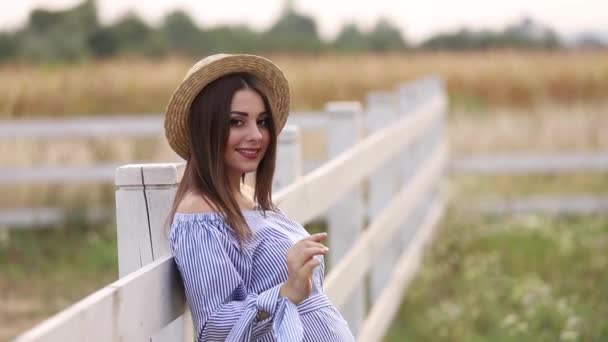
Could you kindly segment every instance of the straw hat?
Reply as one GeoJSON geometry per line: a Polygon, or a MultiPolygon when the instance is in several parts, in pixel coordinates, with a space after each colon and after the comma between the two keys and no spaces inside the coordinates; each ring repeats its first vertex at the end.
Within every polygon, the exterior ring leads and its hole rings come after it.
{"type": "Polygon", "coordinates": [[[289,111],[290,95],[288,82],[282,71],[268,59],[259,56],[242,54],[233,55],[227,54],[218,54],[204,58],[191,67],[184,79],[178,86],[171,97],[166,110],[164,126],[167,139],[170,146],[178,155],[187,160],[189,156],[189,141],[188,118],[192,101],[205,86],[218,78],[230,73],[241,72],[251,73],[261,81],[267,88],[269,92],[268,96],[272,109],[277,135],[285,125],[289,111]]]}

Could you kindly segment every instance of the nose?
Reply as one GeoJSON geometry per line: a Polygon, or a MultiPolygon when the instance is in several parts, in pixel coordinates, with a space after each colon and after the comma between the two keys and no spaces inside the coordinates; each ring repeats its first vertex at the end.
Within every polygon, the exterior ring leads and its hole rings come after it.
{"type": "Polygon", "coordinates": [[[250,141],[260,141],[262,138],[262,133],[260,129],[257,124],[249,125],[250,126],[247,133],[247,140],[250,141]]]}

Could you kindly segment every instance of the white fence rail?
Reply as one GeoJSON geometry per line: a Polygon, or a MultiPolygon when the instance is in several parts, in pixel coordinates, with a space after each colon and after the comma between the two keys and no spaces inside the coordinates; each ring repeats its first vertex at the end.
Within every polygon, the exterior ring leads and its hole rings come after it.
{"type": "MultiPolygon", "coordinates": [[[[533,155],[528,154],[475,156],[452,159],[449,165],[449,171],[453,174],[470,174],[474,173],[487,175],[508,174],[563,174],[579,172],[608,172],[608,153],[569,153],[565,154],[543,155],[539,154],[533,155]]],[[[120,163],[108,163],[91,166],[72,166],[4,167],[0,168],[0,185],[7,184],[66,184],[89,183],[109,183],[114,181],[115,170],[120,163]]],[[[302,160],[302,172],[307,173],[323,165],[326,161],[320,160],[302,160]]],[[[324,126],[319,125],[319,129],[328,129],[324,126]]]]}
{"type": "MultiPolygon", "coordinates": [[[[304,224],[321,215],[327,217],[330,248],[329,262],[331,268],[325,283],[326,294],[342,311],[359,341],[379,341],[392,321],[408,283],[416,272],[422,252],[443,212],[443,199],[440,189],[445,171],[447,155],[443,121],[446,108],[446,98],[440,82],[434,79],[426,79],[403,87],[379,97],[371,97],[368,105],[378,111],[391,109],[393,117],[382,127],[365,127],[361,117],[361,106],[351,103],[328,103],[327,127],[331,160],[303,177],[296,167],[299,155],[285,152],[299,150],[299,134],[291,129],[291,137],[279,141],[279,155],[288,156],[280,159],[277,171],[275,202],[292,218],[304,224]],[[389,266],[385,272],[372,272],[371,267],[379,258],[389,266]],[[370,307],[366,307],[364,297],[369,290],[375,292],[370,307]],[[373,290],[366,286],[368,276],[374,285],[373,290]],[[370,103],[380,99],[388,101],[382,105],[370,103]],[[363,184],[367,184],[368,196],[363,196],[363,184]],[[371,133],[363,138],[364,131],[371,133]],[[386,252],[390,259],[384,259],[386,252]]],[[[168,251],[166,238],[162,226],[181,177],[184,164],[146,164],[121,166],[116,173],[117,220],[120,280],[100,290],[19,337],[17,341],[88,341],[129,340],[178,341],[191,340],[193,331],[180,283],[176,279],[176,270],[168,251]]]]}
{"type": "MultiPolygon", "coordinates": [[[[12,120],[0,120],[0,139],[45,138],[82,138],[115,136],[119,137],[126,136],[133,137],[160,136],[164,135],[163,126],[163,116],[158,113],[148,113],[144,114],[109,114],[98,117],[55,118],[12,120]]],[[[299,126],[304,129],[326,128],[327,118],[320,112],[306,111],[292,112],[286,124],[299,126]]]]}
{"type": "Polygon", "coordinates": [[[465,158],[460,158],[452,161],[450,165],[450,172],[457,174],[468,174],[472,173],[485,174],[552,174],[582,172],[604,172],[608,171],[608,153],[577,153],[550,155],[536,154],[529,154],[520,155],[482,155],[465,158]]]}

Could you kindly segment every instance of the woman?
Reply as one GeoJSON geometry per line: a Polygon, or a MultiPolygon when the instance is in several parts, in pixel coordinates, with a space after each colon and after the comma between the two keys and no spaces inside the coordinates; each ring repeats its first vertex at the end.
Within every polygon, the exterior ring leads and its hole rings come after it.
{"type": "Polygon", "coordinates": [[[287,81],[280,69],[267,59],[250,55],[214,55],[200,61],[191,68],[170,99],[165,118],[165,130],[169,144],[187,163],[170,215],[170,247],[183,280],[187,301],[192,313],[199,341],[353,341],[353,337],[344,319],[323,292],[323,256],[329,251],[322,243],[325,233],[310,236],[302,226],[290,220],[272,202],[271,191],[276,155],[277,136],[285,124],[289,110],[289,90],[287,81]],[[248,193],[242,184],[246,173],[255,172],[255,189],[248,193]]]}

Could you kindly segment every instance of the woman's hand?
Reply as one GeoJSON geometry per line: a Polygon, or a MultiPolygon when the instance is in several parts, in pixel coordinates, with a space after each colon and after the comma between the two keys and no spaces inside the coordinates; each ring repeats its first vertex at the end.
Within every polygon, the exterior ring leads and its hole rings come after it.
{"type": "Polygon", "coordinates": [[[288,250],[287,255],[288,279],[281,288],[280,294],[288,299],[296,305],[305,299],[309,297],[312,291],[312,275],[314,268],[320,264],[320,261],[313,257],[317,255],[325,255],[329,249],[321,243],[326,237],[328,233],[318,233],[305,238],[298,242],[288,250]]]}

